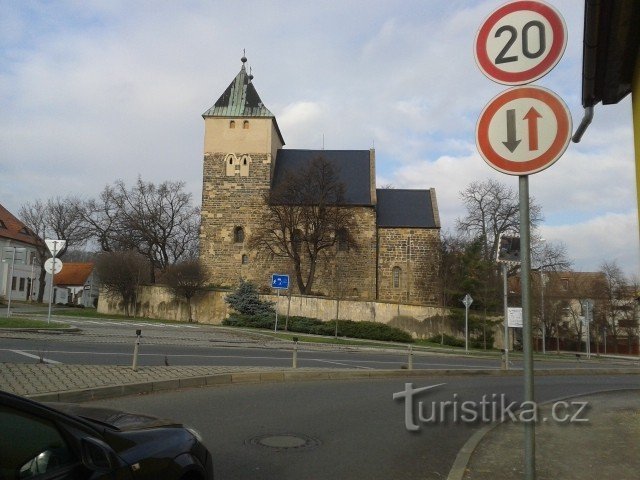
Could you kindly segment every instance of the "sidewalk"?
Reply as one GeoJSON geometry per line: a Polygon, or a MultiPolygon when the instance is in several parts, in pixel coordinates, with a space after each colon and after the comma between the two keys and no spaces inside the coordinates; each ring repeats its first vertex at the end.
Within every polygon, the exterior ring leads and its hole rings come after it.
{"type": "MultiPolygon", "coordinates": [[[[569,399],[589,403],[582,417],[588,418],[588,422],[576,423],[559,423],[551,421],[551,405],[541,406],[540,417],[549,419],[536,425],[536,480],[602,479],[633,480],[640,478],[640,390],[627,390],[626,391],[608,392],[569,399]]],[[[506,422],[494,428],[488,427],[473,450],[464,471],[449,475],[448,480],[503,480],[524,478],[524,436],[522,424],[506,422]]]]}

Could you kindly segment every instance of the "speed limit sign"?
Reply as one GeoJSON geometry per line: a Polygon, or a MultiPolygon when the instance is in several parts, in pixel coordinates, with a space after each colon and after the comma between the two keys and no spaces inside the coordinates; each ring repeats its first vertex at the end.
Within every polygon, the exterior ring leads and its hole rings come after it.
{"type": "Polygon", "coordinates": [[[511,2],[496,9],[483,23],[476,36],[474,50],[476,62],[482,72],[493,81],[507,85],[521,85],[535,81],[545,75],[558,63],[564,52],[567,42],[567,30],[563,17],[553,6],[538,0],[522,0],[511,2]]]}

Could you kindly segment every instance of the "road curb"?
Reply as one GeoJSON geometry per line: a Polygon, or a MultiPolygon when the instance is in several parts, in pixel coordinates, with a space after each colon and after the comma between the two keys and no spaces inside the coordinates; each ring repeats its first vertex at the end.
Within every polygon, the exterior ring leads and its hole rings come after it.
{"type": "MultiPolygon", "coordinates": [[[[305,381],[372,379],[385,378],[464,376],[521,376],[523,371],[511,370],[507,371],[497,370],[454,370],[450,369],[438,370],[315,370],[297,371],[289,368],[288,370],[261,372],[237,372],[178,378],[153,381],[127,383],[119,385],[111,385],[82,389],[26,395],[24,396],[38,401],[51,402],[80,402],[173,390],[188,388],[225,385],[305,381]]],[[[536,376],[599,375],[640,375],[640,369],[587,369],[577,370],[564,369],[536,371],[536,376]]]]}

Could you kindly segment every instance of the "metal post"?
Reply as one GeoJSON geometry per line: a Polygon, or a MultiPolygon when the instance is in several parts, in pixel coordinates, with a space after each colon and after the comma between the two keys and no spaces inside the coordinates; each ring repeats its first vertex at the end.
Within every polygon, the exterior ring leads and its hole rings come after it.
{"type": "MultiPolygon", "coordinates": [[[[521,251],[521,275],[522,297],[523,333],[524,381],[524,401],[533,404],[534,398],[534,382],[531,311],[531,288],[530,225],[529,192],[528,176],[524,175],[519,177],[519,199],[521,251]]],[[[535,480],[536,475],[535,464],[535,424],[532,420],[524,423],[524,468],[526,480],[535,480]]]]}
{"type": "Polygon", "coordinates": [[[587,301],[586,316],[585,315],[586,331],[586,348],[587,358],[590,359],[590,353],[591,355],[590,346],[590,308],[591,306],[589,301],[587,301]]]}
{"type": "Polygon", "coordinates": [[[542,333],[542,353],[546,355],[546,330],[544,310],[544,289],[546,282],[546,278],[543,272],[540,270],[541,288],[541,311],[542,333]]]}
{"type": "Polygon", "coordinates": [[[274,332],[277,332],[278,322],[278,309],[280,289],[277,289],[277,298],[275,312],[275,325],[274,332]]]}
{"type": "Polygon", "coordinates": [[[140,341],[141,335],[141,330],[136,330],[136,339],[134,349],[133,362],[132,369],[133,371],[137,371],[138,356],[140,341]]]}
{"type": "Polygon", "coordinates": [[[606,356],[607,352],[607,330],[605,325],[604,330],[604,353],[606,356]]]}
{"type": "Polygon", "coordinates": [[[10,312],[12,293],[12,291],[14,268],[15,260],[16,248],[17,247],[13,246],[13,250],[11,266],[10,273],[7,286],[8,294],[7,317],[10,317],[11,313],[10,312]]]}
{"type": "Polygon", "coordinates": [[[504,355],[504,369],[509,371],[509,340],[508,317],[508,289],[507,280],[508,268],[506,263],[502,263],[503,279],[503,292],[504,314],[504,335],[503,339],[504,355]]]}
{"type": "Polygon", "coordinates": [[[413,354],[412,345],[409,345],[408,348],[408,370],[412,370],[413,368],[413,354]]]}
{"type": "Polygon", "coordinates": [[[292,366],[294,369],[297,368],[297,364],[298,346],[298,339],[297,337],[293,337],[294,344],[293,355],[293,362],[292,366]]]}
{"type": "Polygon", "coordinates": [[[53,241],[53,246],[54,244],[52,255],[53,253],[53,257],[51,277],[48,312],[47,323],[50,324],[52,305],[53,297],[54,279],[56,263],[57,247],[57,241],[53,241]]]}
{"type": "Polygon", "coordinates": [[[469,354],[468,353],[468,313],[469,307],[466,303],[465,306],[465,353],[469,354]]]}

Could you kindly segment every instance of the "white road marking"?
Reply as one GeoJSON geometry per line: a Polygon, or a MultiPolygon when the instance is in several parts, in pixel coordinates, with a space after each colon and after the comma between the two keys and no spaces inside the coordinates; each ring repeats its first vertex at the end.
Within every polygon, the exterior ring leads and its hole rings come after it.
{"type": "Polygon", "coordinates": [[[374,369],[371,367],[362,366],[358,365],[354,365],[347,363],[340,362],[327,360],[319,359],[307,359],[309,360],[313,360],[318,362],[327,363],[338,365],[347,366],[352,368],[369,369],[374,369]]]}
{"type": "Polygon", "coordinates": [[[31,354],[21,350],[10,350],[11,352],[31,358],[37,359],[39,360],[41,359],[44,363],[55,364],[60,364],[63,362],[60,362],[50,359],[43,357],[43,356],[31,354]]]}

